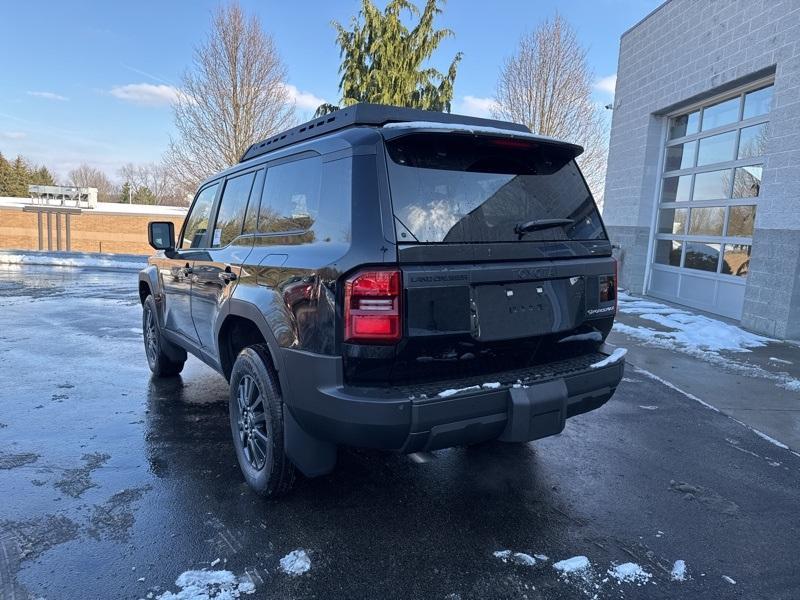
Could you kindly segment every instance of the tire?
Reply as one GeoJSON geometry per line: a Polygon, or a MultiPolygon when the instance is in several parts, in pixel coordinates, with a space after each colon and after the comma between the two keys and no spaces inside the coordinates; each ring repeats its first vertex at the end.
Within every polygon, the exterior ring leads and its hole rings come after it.
{"type": "Polygon", "coordinates": [[[229,411],[233,443],[241,470],[249,486],[261,496],[274,498],[287,493],[295,481],[295,469],[284,450],[284,428],[283,413],[284,407],[277,379],[267,348],[263,345],[254,345],[242,350],[236,360],[231,373],[229,411]]]}
{"type": "Polygon", "coordinates": [[[155,376],[160,378],[174,376],[180,373],[184,366],[186,358],[186,352],[172,346],[162,337],[158,321],[155,302],[152,295],[148,295],[143,304],[143,335],[146,355],[150,369],[155,376]]]}

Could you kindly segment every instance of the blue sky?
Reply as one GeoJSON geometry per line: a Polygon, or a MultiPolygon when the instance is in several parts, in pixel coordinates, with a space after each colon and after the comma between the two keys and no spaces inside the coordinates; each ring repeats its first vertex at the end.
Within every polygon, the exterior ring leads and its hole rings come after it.
{"type": "MultiPolygon", "coordinates": [[[[44,163],[61,176],[83,161],[105,170],[113,179],[121,163],[159,161],[173,130],[169,102],[184,70],[190,65],[193,47],[204,39],[215,0],[168,2],[164,0],[55,2],[34,1],[3,3],[3,20],[6,26],[0,39],[2,85],[0,89],[0,151],[7,157],[21,154],[35,163],[44,163]]],[[[437,26],[454,29],[456,36],[441,45],[436,66],[445,67],[458,50],[465,52],[456,81],[454,112],[482,114],[494,92],[499,66],[514,50],[519,37],[558,10],[576,29],[597,79],[596,101],[611,101],[620,35],[659,4],[657,0],[449,0],[437,26]]],[[[338,56],[331,19],[346,23],[358,9],[360,0],[241,0],[246,10],[259,16],[265,29],[272,34],[288,70],[299,118],[309,117],[318,99],[337,101],[338,56]]]]}

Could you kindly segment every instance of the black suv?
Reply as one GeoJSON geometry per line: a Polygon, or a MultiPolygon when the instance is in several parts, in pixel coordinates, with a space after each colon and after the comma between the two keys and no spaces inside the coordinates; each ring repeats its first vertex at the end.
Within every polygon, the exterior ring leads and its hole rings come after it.
{"type": "Polygon", "coordinates": [[[574,159],[582,147],[531,134],[525,126],[493,120],[360,103],[296,127],[250,147],[239,163],[201,185],[176,242],[171,222],[150,222],[149,241],[158,252],[138,277],[147,359],[156,377],[179,374],[189,351],[230,380],[230,422],[238,460],[248,484],[263,495],[277,495],[290,489],[296,469],[311,477],[333,470],[339,444],[412,453],[487,441],[524,442],[562,432],[567,418],[599,407],[611,397],[623,375],[623,352],[610,353],[604,345],[616,312],[616,265],[599,212],[574,159]]]}

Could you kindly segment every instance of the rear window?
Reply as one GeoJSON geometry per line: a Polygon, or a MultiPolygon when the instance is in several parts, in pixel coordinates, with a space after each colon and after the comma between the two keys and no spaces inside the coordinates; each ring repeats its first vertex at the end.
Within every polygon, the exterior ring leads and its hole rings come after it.
{"type": "Polygon", "coordinates": [[[571,148],[532,140],[451,133],[408,134],[387,142],[390,186],[398,241],[429,243],[480,243],[520,241],[579,241],[607,239],[593,198],[576,166],[571,148]]]}

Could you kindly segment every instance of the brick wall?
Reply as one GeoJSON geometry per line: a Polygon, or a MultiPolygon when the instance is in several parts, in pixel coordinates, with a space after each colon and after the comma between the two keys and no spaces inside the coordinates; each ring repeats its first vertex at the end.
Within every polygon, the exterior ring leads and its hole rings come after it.
{"type": "MultiPolygon", "coordinates": [[[[147,234],[147,225],[150,221],[163,220],[172,221],[175,225],[176,235],[182,225],[184,217],[159,214],[125,214],[91,211],[86,210],[79,214],[75,214],[70,216],[71,234],[71,250],[76,251],[113,253],[150,254],[152,250],[148,243],[147,234]]],[[[32,212],[23,212],[21,208],[0,207],[0,249],[38,250],[38,237],[37,214],[32,212]]],[[[51,214],[52,248],[56,250],[56,216],[51,214]]],[[[66,247],[66,218],[61,215],[61,235],[62,249],[66,247]]],[[[44,249],[47,249],[46,220],[43,214],[44,232],[44,249]]]]}

